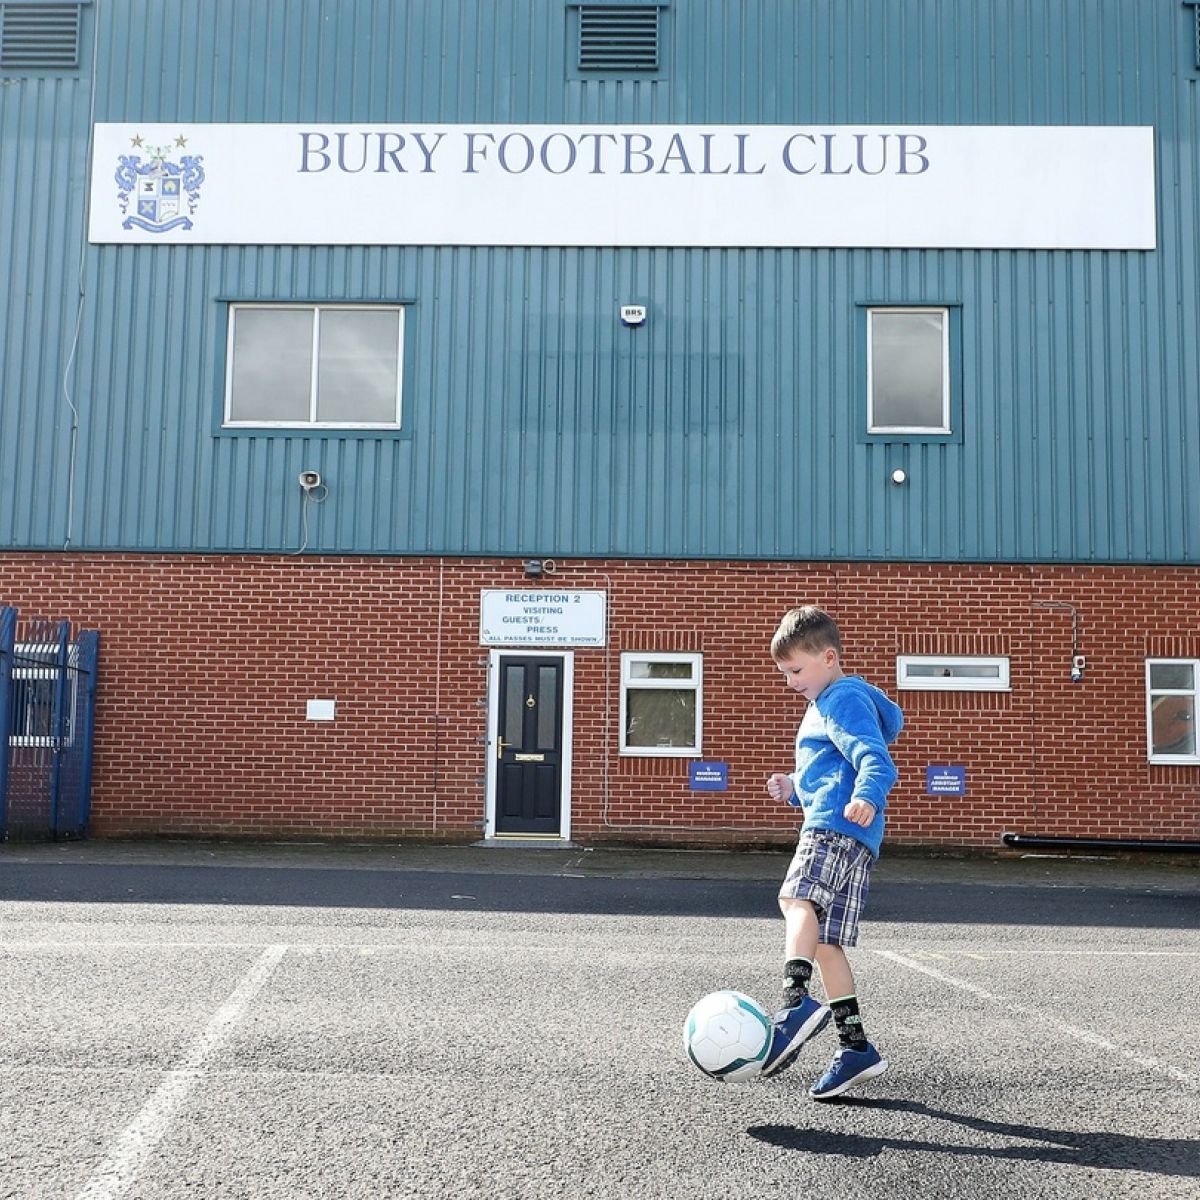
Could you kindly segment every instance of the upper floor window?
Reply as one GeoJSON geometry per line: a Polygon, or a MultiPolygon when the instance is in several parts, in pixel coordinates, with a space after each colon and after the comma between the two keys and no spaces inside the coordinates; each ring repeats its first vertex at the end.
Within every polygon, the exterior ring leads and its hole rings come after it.
{"type": "Polygon", "coordinates": [[[224,424],[228,427],[339,428],[398,428],[401,422],[404,307],[395,305],[232,304],[229,313],[224,424]]]}
{"type": "Polygon", "coordinates": [[[1200,702],[1200,659],[1153,659],[1146,662],[1148,754],[1150,762],[1171,763],[1200,763],[1195,726],[1200,702]]]}
{"type": "Polygon", "coordinates": [[[951,434],[950,341],[950,311],[941,307],[872,307],[867,310],[867,362],[868,434],[951,434]]]}

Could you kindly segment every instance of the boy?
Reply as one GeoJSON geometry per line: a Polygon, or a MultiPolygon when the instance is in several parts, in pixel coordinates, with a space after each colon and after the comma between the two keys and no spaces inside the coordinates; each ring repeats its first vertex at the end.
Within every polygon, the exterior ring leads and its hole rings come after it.
{"type": "Polygon", "coordinates": [[[867,1039],[861,1022],[854,978],[843,948],[857,944],[859,919],[867,894],[871,869],[881,847],[886,798],[898,775],[887,748],[899,733],[904,719],[898,706],[862,678],[842,674],[840,633],[834,620],[818,607],[810,606],[789,610],[771,641],[771,653],[788,686],[809,700],[796,739],[795,772],[771,774],[766,787],[772,798],[805,809],[798,846],[778,897],[786,929],[783,1008],[775,1017],[772,1041],[762,1075],[775,1076],[793,1064],[802,1046],[835,1018],[840,1047],[827,1071],[808,1091],[815,1100],[828,1100],[887,1070],[887,1062],[867,1039]],[[830,1007],[821,1006],[807,994],[815,962],[830,1007]]]}

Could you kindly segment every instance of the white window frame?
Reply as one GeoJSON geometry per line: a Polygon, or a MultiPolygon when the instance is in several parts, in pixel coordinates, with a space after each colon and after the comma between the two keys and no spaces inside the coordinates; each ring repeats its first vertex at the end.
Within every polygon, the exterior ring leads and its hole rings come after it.
{"type": "MultiPolygon", "coordinates": [[[[57,660],[59,642],[39,642],[35,643],[18,643],[14,646],[11,679],[15,683],[34,681],[50,682],[57,688],[59,669],[57,661],[31,667],[25,660],[34,656],[51,655],[57,660]]],[[[74,744],[74,718],[77,702],[78,672],[72,669],[78,667],[78,646],[73,642],[68,644],[67,673],[65,700],[67,719],[61,748],[66,748],[74,744]]],[[[9,743],[10,747],[37,747],[53,749],[60,744],[53,735],[14,732],[9,730],[9,743]]],[[[11,720],[28,717],[29,711],[20,687],[14,687],[11,720]]]]}
{"type": "Polygon", "coordinates": [[[898,689],[907,690],[963,691],[1011,691],[1010,657],[1001,656],[905,655],[896,658],[896,681],[898,689]],[[914,665],[953,668],[959,666],[995,666],[998,672],[996,678],[952,676],[913,676],[908,671],[914,665]]]}
{"type": "Polygon", "coordinates": [[[1191,696],[1193,700],[1193,725],[1200,712],[1200,659],[1156,657],[1145,659],[1146,701],[1146,742],[1148,762],[1159,764],[1200,764],[1200,733],[1193,733],[1195,750],[1194,754],[1154,754],[1153,747],[1152,711],[1154,700],[1161,697],[1175,695],[1191,696]],[[1179,688],[1160,688],[1151,690],[1151,668],[1157,665],[1188,665],[1192,667],[1193,685],[1191,689],[1179,688]]]}
{"type": "Polygon", "coordinates": [[[272,428],[309,430],[318,429],[361,429],[396,430],[401,429],[403,410],[404,337],[405,305],[386,303],[377,304],[355,303],[239,303],[230,303],[227,324],[226,365],[223,428],[236,429],[257,429],[272,428]],[[397,314],[398,328],[395,409],[395,422],[333,422],[316,420],[318,398],[317,385],[319,372],[320,314],[324,311],[391,311],[397,314]],[[237,312],[244,310],[259,310],[306,311],[312,314],[311,371],[309,405],[310,420],[305,421],[233,420],[231,416],[235,336],[237,312]]]}
{"type": "Polygon", "coordinates": [[[696,652],[649,652],[632,651],[620,653],[620,690],[619,713],[620,751],[622,755],[649,757],[696,757],[702,753],[703,729],[703,654],[696,652]],[[651,747],[627,745],[626,737],[627,719],[627,698],[629,690],[685,690],[690,687],[696,694],[694,744],[689,746],[651,747]],[[689,663],[692,667],[692,679],[669,678],[655,679],[632,678],[630,674],[631,665],[636,662],[661,663],[689,663]]]}
{"type": "Polygon", "coordinates": [[[866,351],[867,373],[867,433],[872,434],[948,435],[954,433],[951,424],[951,357],[950,352],[951,318],[949,308],[934,305],[892,306],[879,305],[867,307],[867,342],[866,351]],[[878,424],[875,419],[873,382],[874,378],[873,327],[875,314],[924,314],[939,313],[942,319],[942,422],[940,426],[907,426],[878,424]]]}

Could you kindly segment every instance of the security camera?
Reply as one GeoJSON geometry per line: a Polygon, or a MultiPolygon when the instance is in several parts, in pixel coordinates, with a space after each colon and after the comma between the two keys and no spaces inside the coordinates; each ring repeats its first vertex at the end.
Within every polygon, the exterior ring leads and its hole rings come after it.
{"type": "Polygon", "coordinates": [[[322,478],[318,471],[301,471],[298,477],[298,481],[301,488],[308,492],[322,486],[322,478]]]}

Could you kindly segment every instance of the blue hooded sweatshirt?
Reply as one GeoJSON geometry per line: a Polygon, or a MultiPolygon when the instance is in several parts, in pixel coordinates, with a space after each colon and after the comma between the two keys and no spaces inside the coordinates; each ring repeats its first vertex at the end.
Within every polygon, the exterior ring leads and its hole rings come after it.
{"type": "Polygon", "coordinates": [[[897,779],[897,772],[887,747],[894,741],[903,726],[902,710],[881,691],[857,676],[844,676],[830,683],[808,706],[798,731],[795,746],[795,772],[790,776],[795,790],[791,803],[804,809],[804,828],[833,830],[847,835],[864,844],[877,859],[884,831],[884,811],[889,791],[897,779]],[[863,799],[874,806],[876,816],[869,827],[858,826],[845,818],[844,809],[852,799],[863,799]]]}

